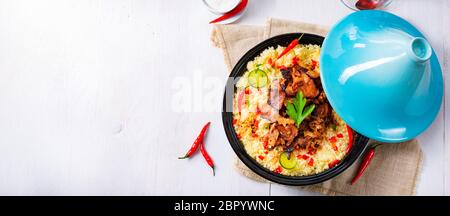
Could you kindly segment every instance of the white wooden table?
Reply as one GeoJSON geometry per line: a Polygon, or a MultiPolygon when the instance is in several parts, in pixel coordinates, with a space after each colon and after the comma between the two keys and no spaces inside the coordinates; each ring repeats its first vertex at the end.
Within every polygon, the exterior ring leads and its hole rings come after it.
{"type": "MultiPolygon", "coordinates": [[[[222,127],[220,108],[222,96],[222,86],[202,86],[206,82],[195,82],[197,73],[204,79],[224,81],[227,74],[221,51],[213,47],[209,40],[212,27],[206,23],[216,16],[209,13],[199,0],[184,1],[166,0],[40,0],[0,0],[0,195],[303,195],[309,193],[274,184],[257,183],[239,175],[233,168],[234,154],[229,146],[222,127]],[[175,159],[187,150],[203,124],[208,121],[213,121],[207,139],[207,147],[217,164],[216,177],[212,176],[202,157],[198,156],[188,161],[182,161],[175,159]],[[191,85],[187,92],[205,98],[190,98],[189,112],[180,112],[173,105],[175,95],[178,91],[175,79],[191,85]]],[[[425,156],[424,165],[418,188],[419,195],[450,195],[450,110],[450,91],[446,89],[444,105],[433,126],[419,137],[425,156]]],[[[448,75],[450,56],[450,0],[395,0],[388,10],[409,20],[425,33],[438,55],[443,68],[446,85],[450,84],[448,75]]],[[[268,17],[283,18],[327,25],[331,25],[351,11],[336,0],[251,0],[248,10],[239,24],[263,24],[268,17]]]]}

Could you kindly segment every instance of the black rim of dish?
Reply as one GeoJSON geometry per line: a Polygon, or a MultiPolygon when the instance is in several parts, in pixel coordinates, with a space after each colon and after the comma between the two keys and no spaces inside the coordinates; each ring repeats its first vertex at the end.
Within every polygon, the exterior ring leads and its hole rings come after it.
{"type": "MultiPolygon", "coordinates": [[[[226,110],[232,110],[232,104],[227,104],[227,98],[232,103],[233,94],[227,95],[227,87],[226,87],[223,100],[222,117],[225,132],[232,148],[238,157],[247,167],[260,176],[270,181],[282,184],[298,186],[316,184],[330,179],[338,175],[351,166],[367,147],[369,139],[355,132],[352,148],[346,157],[338,164],[332,168],[323,172],[314,175],[304,176],[288,176],[275,173],[265,168],[255,160],[249,156],[241,143],[238,139],[232,123],[233,119],[233,113],[226,110]]],[[[270,38],[260,43],[246,53],[237,63],[229,76],[231,78],[239,78],[246,70],[247,63],[252,60],[267,48],[272,47],[276,48],[279,45],[286,46],[293,40],[300,37],[301,33],[288,33],[270,38]]],[[[324,39],[322,36],[305,33],[302,38],[300,44],[312,44],[321,45],[324,39]]],[[[234,85],[231,87],[235,90],[234,84],[226,84],[229,85],[234,85]]]]}

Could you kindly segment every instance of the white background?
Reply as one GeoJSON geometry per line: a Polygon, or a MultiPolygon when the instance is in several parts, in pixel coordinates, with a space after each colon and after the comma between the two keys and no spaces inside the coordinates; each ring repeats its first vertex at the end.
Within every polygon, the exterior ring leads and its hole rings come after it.
{"type": "MultiPolygon", "coordinates": [[[[309,193],[275,184],[257,183],[239,175],[233,168],[234,154],[227,141],[222,126],[220,113],[216,111],[176,112],[171,103],[177,90],[171,87],[176,77],[185,77],[187,83],[197,86],[204,85],[192,81],[196,70],[212,79],[225,80],[227,72],[220,49],[213,48],[209,39],[212,26],[207,23],[216,16],[209,13],[200,0],[181,1],[169,0],[52,0],[0,0],[0,195],[269,195],[300,195],[309,193]],[[200,155],[188,161],[180,161],[175,158],[185,153],[206,121],[213,122],[206,140],[207,146],[218,167],[214,178],[200,155]]],[[[450,195],[450,133],[447,124],[450,120],[450,114],[445,107],[450,107],[450,93],[447,87],[442,109],[432,127],[419,137],[425,155],[424,166],[418,189],[420,195],[450,195]]],[[[388,10],[405,18],[418,27],[428,38],[440,59],[447,86],[450,55],[450,0],[395,0],[388,10]]],[[[239,23],[262,25],[268,17],[283,18],[326,25],[330,25],[351,12],[337,0],[251,0],[247,12],[239,23]]],[[[210,102],[220,108],[222,87],[210,99],[195,99],[201,108],[210,102]]],[[[216,92],[213,87],[203,86],[202,92],[216,92]]]]}

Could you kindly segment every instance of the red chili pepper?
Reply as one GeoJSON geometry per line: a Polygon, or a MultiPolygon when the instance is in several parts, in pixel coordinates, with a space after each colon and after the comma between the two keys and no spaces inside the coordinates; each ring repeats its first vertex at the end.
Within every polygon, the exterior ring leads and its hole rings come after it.
{"type": "Polygon", "coordinates": [[[229,12],[228,12],[214,20],[210,21],[210,24],[219,22],[230,18],[238,14],[247,6],[248,0],[242,0],[234,9],[229,12]]]}
{"type": "Polygon", "coordinates": [[[260,160],[264,160],[265,157],[263,155],[259,155],[258,157],[260,160]]]}
{"type": "Polygon", "coordinates": [[[278,56],[277,59],[279,59],[286,54],[291,50],[294,48],[295,48],[295,46],[299,44],[300,39],[302,38],[304,34],[302,34],[299,38],[292,41],[291,42],[278,56]]]}
{"type": "Polygon", "coordinates": [[[328,164],[329,168],[331,168],[337,165],[340,161],[341,160],[337,160],[337,159],[333,161],[328,164]]]}
{"type": "Polygon", "coordinates": [[[361,164],[356,175],[355,176],[352,180],[351,183],[352,185],[356,183],[356,182],[362,175],[372,160],[375,154],[375,148],[380,144],[373,146],[372,146],[365,155],[361,164]]]}
{"type": "Polygon", "coordinates": [[[210,124],[210,122],[208,122],[202,129],[200,133],[196,139],[195,140],[193,144],[186,154],[182,157],[179,157],[179,159],[183,159],[190,158],[195,152],[201,144],[202,143],[207,130],[210,124]]]}
{"type": "Polygon", "coordinates": [[[311,158],[308,163],[309,166],[313,166],[314,164],[314,160],[315,159],[311,158]]]}
{"type": "Polygon", "coordinates": [[[281,168],[283,167],[279,166],[274,170],[274,172],[279,174],[280,173],[284,170],[281,168]]]}
{"type": "Polygon", "coordinates": [[[213,177],[215,174],[215,168],[214,163],[212,159],[208,153],[207,152],[204,146],[204,142],[202,142],[200,146],[200,150],[202,154],[208,165],[212,168],[213,173],[213,177]]]}
{"type": "Polygon", "coordinates": [[[311,70],[314,70],[316,67],[318,63],[317,61],[313,60],[311,60],[311,64],[312,62],[311,66],[311,70]]]}
{"type": "Polygon", "coordinates": [[[353,130],[347,125],[346,124],[347,131],[349,138],[349,140],[347,150],[347,155],[348,153],[352,147],[353,143],[353,130]]]}

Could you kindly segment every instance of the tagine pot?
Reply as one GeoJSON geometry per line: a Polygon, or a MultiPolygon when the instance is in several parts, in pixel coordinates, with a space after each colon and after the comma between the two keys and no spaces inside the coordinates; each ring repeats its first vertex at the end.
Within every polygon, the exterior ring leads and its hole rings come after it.
{"type": "Polygon", "coordinates": [[[321,54],[321,78],[324,89],[330,103],[338,115],[352,128],[363,135],[372,139],[384,142],[402,142],[416,137],[428,128],[438,114],[442,102],[443,92],[443,81],[441,69],[435,53],[428,40],[413,26],[402,18],[383,11],[370,10],[352,13],[339,22],[330,30],[323,43],[321,54]]]}

